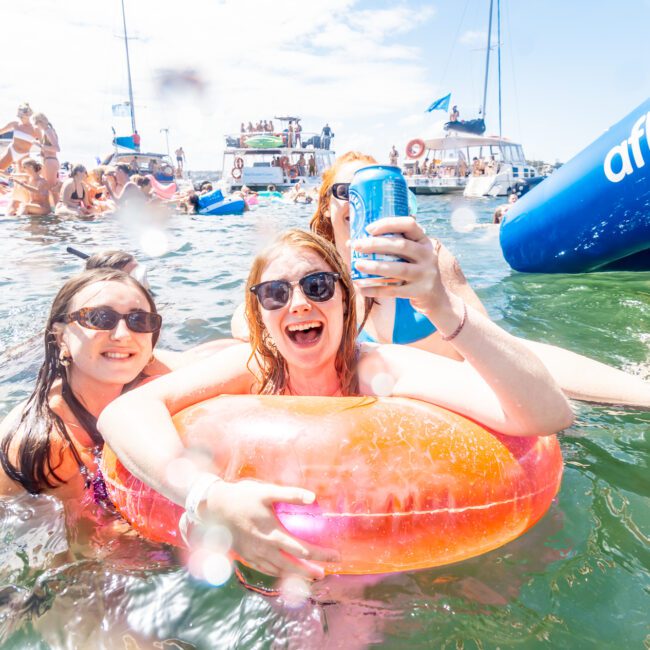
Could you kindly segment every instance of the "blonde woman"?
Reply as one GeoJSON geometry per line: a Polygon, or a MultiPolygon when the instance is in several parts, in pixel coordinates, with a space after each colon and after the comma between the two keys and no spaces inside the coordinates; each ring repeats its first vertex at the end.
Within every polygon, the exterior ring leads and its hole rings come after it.
{"type": "Polygon", "coordinates": [[[38,145],[38,131],[32,124],[30,120],[33,112],[28,103],[24,103],[18,106],[17,115],[17,119],[8,123],[0,129],[0,135],[13,130],[13,138],[11,143],[2,157],[0,157],[0,171],[6,170],[12,164],[20,170],[20,164],[23,159],[29,157],[32,146],[38,145]]]}
{"type": "Polygon", "coordinates": [[[57,154],[60,152],[60,147],[57,133],[45,114],[41,113],[35,113],[32,119],[34,124],[39,131],[39,140],[41,147],[41,153],[43,161],[43,176],[47,182],[49,188],[53,195],[55,203],[58,202],[60,189],[59,173],[60,165],[57,154]]]}

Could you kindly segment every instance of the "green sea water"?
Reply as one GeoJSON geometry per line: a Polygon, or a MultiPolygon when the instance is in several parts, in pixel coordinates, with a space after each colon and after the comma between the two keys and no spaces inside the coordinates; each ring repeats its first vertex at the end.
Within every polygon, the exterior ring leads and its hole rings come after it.
{"type": "MultiPolygon", "coordinates": [[[[138,539],[107,515],[104,528],[92,533],[90,547],[79,545],[75,528],[64,526],[60,504],[52,497],[14,499],[0,503],[0,647],[5,648],[336,648],[650,648],[650,473],[650,413],[574,402],[577,423],[561,437],[566,469],[560,493],[547,515],[523,537],[482,557],[437,569],[372,578],[332,577],[312,589],[312,598],[294,607],[244,590],[234,578],[218,589],[194,580],[170,550],[138,539]]],[[[0,219],[0,415],[29,394],[40,360],[40,332],[55,291],[81,264],[64,251],[67,244],[89,252],[109,248],[130,249],[151,266],[150,279],[165,322],[160,346],[177,350],[229,334],[230,314],[242,300],[243,285],[252,256],[274,233],[288,227],[308,227],[310,207],[275,203],[239,217],[191,217],[176,214],[163,224],[140,223],[137,217],[0,219]]],[[[513,334],[559,345],[646,377],[650,374],[650,274],[525,275],[512,272],[501,257],[497,231],[488,224],[498,201],[420,197],[419,218],[430,235],[437,236],[453,251],[493,319],[513,334]]]]}

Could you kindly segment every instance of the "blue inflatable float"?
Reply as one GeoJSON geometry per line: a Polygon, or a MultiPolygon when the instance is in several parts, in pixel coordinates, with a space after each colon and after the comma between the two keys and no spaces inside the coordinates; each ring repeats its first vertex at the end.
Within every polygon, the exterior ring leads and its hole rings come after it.
{"type": "Polygon", "coordinates": [[[579,273],[600,270],[650,270],[650,98],[606,132],[601,137],[519,200],[506,213],[500,229],[500,243],[506,260],[516,271],[550,273],[579,273]]]}
{"type": "Polygon", "coordinates": [[[204,215],[218,216],[225,215],[240,215],[244,212],[246,205],[243,199],[236,197],[224,197],[221,190],[217,189],[213,191],[198,197],[198,213],[204,215]]]}

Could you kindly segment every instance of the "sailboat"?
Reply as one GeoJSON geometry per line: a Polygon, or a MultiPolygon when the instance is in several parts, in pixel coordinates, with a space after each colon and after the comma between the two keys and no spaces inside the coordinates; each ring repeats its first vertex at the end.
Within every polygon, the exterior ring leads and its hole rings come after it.
{"type": "Polygon", "coordinates": [[[123,31],[123,36],[125,48],[129,101],[113,106],[113,114],[117,116],[124,114],[130,118],[132,133],[127,136],[118,136],[113,128],[114,137],[113,141],[114,151],[101,163],[105,165],[123,163],[138,167],[138,173],[145,175],[151,174],[157,181],[165,183],[173,182],[175,178],[174,167],[169,153],[140,152],[140,142],[136,126],[134,96],[133,89],[124,0],[121,0],[123,31]]]}
{"type": "Polygon", "coordinates": [[[463,192],[465,196],[471,197],[508,195],[519,183],[532,184],[540,177],[536,169],[526,161],[522,146],[502,136],[501,101],[500,0],[497,0],[499,129],[499,135],[484,135],[490,60],[494,0],[490,0],[482,108],[478,118],[464,121],[449,121],[444,126],[445,136],[411,140],[406,147],[406,156],[410,161],[405,164],[408,186],[417,194],[442,194],[463,192]],[[422,173],[420,160],[425,155],[427,173],[422,173]]]}

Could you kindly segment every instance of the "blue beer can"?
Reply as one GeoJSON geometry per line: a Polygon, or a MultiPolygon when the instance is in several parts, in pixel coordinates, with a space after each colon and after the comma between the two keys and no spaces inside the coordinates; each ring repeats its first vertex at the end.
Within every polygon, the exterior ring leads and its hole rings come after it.
{"type": "MultiPolygon", "coordinates": [[[[373,165],[359,169],[355,174],[349,188],[351,236],[352,241],[366,238],[370,236],[367,230],[368,225],[384,217],[401,216],[409,216],[409,194],[407,184],[398,167],[382,165],[373,165]]],[[[351,277],[358,286],[368,287],[401,284],[401,280],[360,272],[356,267],[356,262],[360,260],[387,261],[405,261],[395,256],[380,254],[363,254],[352,249],[351,277]]],[[[387,235],[388,237],[401,235],[387,235]]]]}

